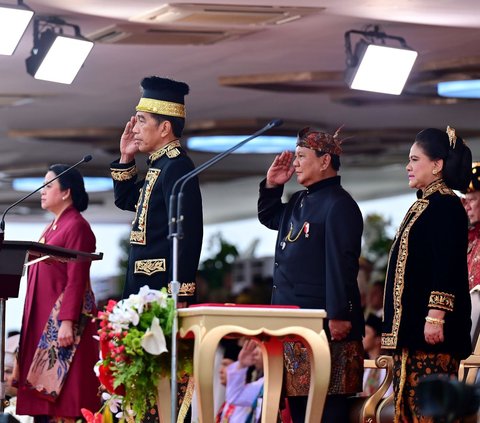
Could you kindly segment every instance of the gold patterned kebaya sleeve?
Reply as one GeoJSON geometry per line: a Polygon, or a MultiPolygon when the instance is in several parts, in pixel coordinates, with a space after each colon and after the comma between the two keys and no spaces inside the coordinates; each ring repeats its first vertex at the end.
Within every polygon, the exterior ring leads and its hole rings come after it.
{"type": "Polygon", "coordinates": [[[135,176],[137,175],[137,171],[136,164],[125,169],[111,167],[110,172],[111,170],[111,175],[113,180],[118,181],[126,181],[131,179],[135,176]]]}
{"type": "Polygon", "coordinates": [[[440,309],[448,311],[453,311],[454,305],[455,296],[452,294],[436,291],[432,291],[430,295],[428,307],[433,308],[440,309]]]}

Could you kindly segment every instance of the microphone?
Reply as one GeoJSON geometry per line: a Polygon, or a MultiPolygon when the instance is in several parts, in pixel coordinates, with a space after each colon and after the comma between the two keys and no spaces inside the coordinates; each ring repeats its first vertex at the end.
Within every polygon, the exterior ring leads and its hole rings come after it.
{"type": "Polygon", "coordinates": [[[28,198],[46,186],[74,168],[83,163],[88,162],[92,160],[92,155],[86,155],[79,161],[65,170],[48,181],[36,189],[12,204],[4,211],[0,223],[0,248],[4,240],[5,220],[6,214],[14,207],[28,198]]]}
{"type": "Polygon", "coordinates": [[[182,237],[181,226],[182,217],[181,212],[182,192],[186,183],[191,179],[200,173],[221,160],[248,142],[264,133],[272,128],[277,127],[283,124],[282,119],[274,119],[262,128],[244,140],[243,140],[229,149],[215,156],[178,179],[173,186],[170,198],[169,209],[170,220],[169,227],[169,236],[171,237],[175,231],[175,222],[177,225],[177,236],[182,237]],[[177,204],[177,218],[175,219],[174,209],[175,211],[176,190],[179,185],[177,204]]]}
{"type": "MultiPolygon", "coordinates": [[[[172,247],[172,274],[171,289],[175,310],[177,307],[177,299],[180,288],[180,284],[178,280],[178,240],[183,237],[182,228],[183,217],[181,213],[182,193],[185,184],[192,178],[219,161],[249,141],[257,137],[272,128],[281,125],[284,121],[277,119],[270,122],[264,127],[247,138],[224,152],[219,154],[181,177],[174,184],[171,192],[169,206],[169,238],[173,238],[172,247]],[[175,213],[176,192],[177,187],[181,184],[178,196],[177,213],[175,213]]],[[[172,352],[171,371],[172,376],[177,373],[177,359],[176,361],[178,322],[176,313],[175,312],[172,327],[172,343],[171,350],[172,352]]],[[[171,378],[172,411],[176,407],[174,399],[177,391],[177,385],[176,378],[171,378]]],[[[172,417],[175,418],[175,413],[172,413],[172,417]]]]}

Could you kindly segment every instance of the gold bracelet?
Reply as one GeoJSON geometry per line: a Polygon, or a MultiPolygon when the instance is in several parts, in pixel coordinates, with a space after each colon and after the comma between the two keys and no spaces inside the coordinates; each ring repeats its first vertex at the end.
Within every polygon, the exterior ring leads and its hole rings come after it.
{"type": "Polygon", "coordinates": [[[443,325],[445,322],[445,320],[443,319],[436,318],[428,316],[426,316],[425,319],[427,323],[430,323],[436,325],[443,325]]]}

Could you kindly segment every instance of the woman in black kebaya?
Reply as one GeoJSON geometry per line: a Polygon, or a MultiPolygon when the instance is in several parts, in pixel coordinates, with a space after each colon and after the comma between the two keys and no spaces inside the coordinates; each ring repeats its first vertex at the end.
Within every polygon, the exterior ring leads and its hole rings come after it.
{"type": "Polygon", "coordinates": [[[471,323],[470,315],[471,311],[467,271],[468,220],[460,199],[453,190],[465,190],[468,186],[471,169],[471,152],[460,137],[455,136],[455,130],[449,127],[446,132],[436,129],[425,129],[417,135],[411,148],[407,168],[409,186],[417,190],[417,200],[409,209],[397,233],[391,249],[387,273],[384,303],[384,321],[381,347],[392,351],[394,362],[395,422],[423,422],[430,421],[420,414],[416,393],[418,383],[424,375],[439,374],[454,376],[458,371],[459,361],[471,353],[470,331],[471,323]]]}

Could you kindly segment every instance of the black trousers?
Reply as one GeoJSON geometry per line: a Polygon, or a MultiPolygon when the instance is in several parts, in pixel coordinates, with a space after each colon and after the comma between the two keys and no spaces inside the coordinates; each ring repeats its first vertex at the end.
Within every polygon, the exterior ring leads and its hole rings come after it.
{"type": "MultiPolygon", "coordinates": [[[[322,418],[322,423],[348,423],[348,408],[347,395],[327,395],[322,418]]],[[[305,423],[306,410],[308,397],[306,396],[297,396],[288,398],[291,416],[294,423],[305,423]]]]}

